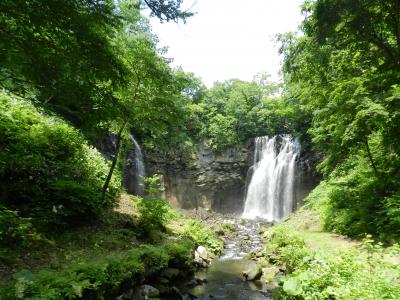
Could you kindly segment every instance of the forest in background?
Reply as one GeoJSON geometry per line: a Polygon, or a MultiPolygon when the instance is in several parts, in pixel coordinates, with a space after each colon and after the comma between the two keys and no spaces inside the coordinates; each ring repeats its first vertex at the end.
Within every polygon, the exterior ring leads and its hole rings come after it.
{"type": "MultiPolygon", "coordinates": [[[[195,75],[178,68],[172,68],[166,50],[158,48],[157,39],[142,12],[145,6],[158,18],[165,21],[187,20],[191,13],[180,10],[180,1],[77,1],[40,1],[6,0],[0,2],[0,86],[0,244],[3,249],[22,249],[39,235],[52,236],[78,226],[91,223],[117,204],[122,193],[121,178],[123,152],[129,147],[129,136],[133,131],[145,147],[164,154],[165,159],[188,156],[198,142],[206,140],[211,149],[218,151],[237,145],[257,136],[287,133],[300,137],[321,159],[318,169],[324,179],[308,198],[308,202],[320,215],[325,229],[358,238],[368,233],[376,239],[388,244],[398,243],[400,234],[400,3],[396,0],[385,1],[365,0],[349,1],[305,1],[302,8],[305,17],[299,33],[283,33],[277,38],[283,58],[283,83],[271,83],[267,74],[257,74],[251,83],[233,79],[215,83],[209,90],[195,75]],[[117,151],[109,160],[96,149],[99,138],[106,132],[114,133],[117,141],[117,151]]],[[[3,250],[2,257],[7,258],[7,250],[3,250]]]]}

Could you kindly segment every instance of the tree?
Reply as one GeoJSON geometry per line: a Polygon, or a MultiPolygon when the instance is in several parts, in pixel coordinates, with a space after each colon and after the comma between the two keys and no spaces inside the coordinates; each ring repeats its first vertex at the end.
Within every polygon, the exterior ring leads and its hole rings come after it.
{"type": "Polygon", "coordinates": [[[304,7],[305,19],[302,24],[304,35],[286,34],[279,36],[284,60],[283,68],[286,87],[284,97],[293,99],[299,108],[303,108],[312,118],[309,130],[315,149],[325,158],[318,167],[332,187],[332,193],[328,195],[329,203],[327,222],[331,222],[330,228],[344,230],[346,234],[359,234],[363,225],[371,233],[400,232],[395,222],[394,203],[400,189],[400,183],[396,178],[400,169],[399,124],[398,119],[400,108],[397,91],[400,79],[399,42],[400,14],[399,1],[350,0],[318,0],[305,2],[304,7]],[[371,226],[378,223],[379,228],[371,226]],[[386,207],[391,203],[389,211],[386,207]]]}
{"type": "Polygon", "coordinates": [[[108,127],[116,129],[116,148],[111,167],[104,184],[102,194],[104,199],[110,181],[117,164],[123,140],[123,135],[129,135],[132,127],[153,137],[163,134],[170,124],[177,124],[181,113],[179,102],[184,88],[178,78],[170,67],[167,60],[162,57],[162,53],[156,47],[156,39],[151,34],[146,22],[137,15],[132,15],[129,6],[121,6],[121,13],[128,16],[123,30],[119,32],[115,41],[118,46],[120,58],[126,68],[128,84],[115,91],[114,95],[117,100],[113,113],[109,115],[108,127]]]}

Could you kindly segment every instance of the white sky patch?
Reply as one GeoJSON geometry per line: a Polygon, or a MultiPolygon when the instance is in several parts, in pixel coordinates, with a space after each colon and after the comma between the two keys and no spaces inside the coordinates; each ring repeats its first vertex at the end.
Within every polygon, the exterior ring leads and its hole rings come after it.
{"type": "Polygon", "coordinates": [[[174,59],[173,66],[181,66],[185,71],[192,72],[201,77],[207,86],[211,86],[213,82],[234,78],[250,81],[256,73],[267,72],[272,75],[272,80],[279,80],[280,58],[278,54],[278,48],[275,44],[274,39],[275,34],[296,30],[302,19],[300,7],[303,0],[199,0],[184,0],[184,8],[193,6],[191,10],[198,13],[194,16],[188,19],[186,24],[180,23],[161,23],[155,18],[151,19],[153,31],[160,39],[159,47],[169,47],[167,56],[174,59]]]}

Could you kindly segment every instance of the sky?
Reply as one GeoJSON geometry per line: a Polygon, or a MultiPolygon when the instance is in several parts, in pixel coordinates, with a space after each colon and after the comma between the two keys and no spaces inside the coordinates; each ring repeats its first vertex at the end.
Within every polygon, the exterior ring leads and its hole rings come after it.
{"type": "Polygon", "coordinates": [[[273,39],[275,34],[296,30],[302,19],[300,8],[302,0],[184,0],[183,7],[191,9],[196,15],[188,19],[186,24],[179,22],[161,23],[155,18],[151,18],[151,24],[154,32],[160,39],[159,47],[167,46],[169,50],[166,56],[174,59],[173,66],[182,66],[184,71],[191,72],[200,77],[209,88],[214,81],[221,81],[234,78],[249,81],[258,73],[263,72],[269,73],[274,81],[279,80],[279,73],[281,59],[278,53],[278,48],[273,39]]]}

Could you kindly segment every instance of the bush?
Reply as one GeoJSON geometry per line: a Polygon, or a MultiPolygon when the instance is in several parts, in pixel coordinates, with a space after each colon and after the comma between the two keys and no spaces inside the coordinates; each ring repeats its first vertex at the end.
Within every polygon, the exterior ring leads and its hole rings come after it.
{"type": "Polygon", "coordinates": [[[129,250],[118,254],[113,254],[95,261],[73,265],[57,273],[53,271],[44,271],[34,274],[26,270],[19,272],[14,275],[14,281],[13,286],[0,292],[0,299],[11,299],[74,299],[78,298],[89,299],[109,299],[113,298],[117,295],[121,284],[127,280],[135,280],[140,283],[144,277],[145,269],[151,269],[155,271],[159,271],[167,267],[170,262],[174,260],[183,260],[188,266],[191,261],[191,249],[192,244],[186,240],[183,240],[157,247],[146,244],[134,249],[129,250]]]}
{"type": "Polygon", "coordinates": [[[223,242],[214,235],[210,229],[206,227],[201,223],[197,221],[193,220],[188,220],[185,224],[183,228],[183,232],[180,234],[184,237],[192,239],[197,246],[201,245],[206,247],[214,253],[221,253],[223,246],[223,242]]]}
{"type": "Polygon", "coordinates": [[[362,237],[366,232],[378,237],[383,241],[391,243],[396,241],[400,236],[400,198],[395,186],[386,182],[381,178],[376,177],[372,170],[368,165],[369,163],[365,157],[358,155],[354,155],[342,164],[324,181],[308,196],[308,202],[319,210],[324,229],[333,231],[353,237],[362,237]]]}
{"type": "Polygon", "coordinates": [[[19,217],[17,212],[9,210],[5,208],[0,206],[0,246],[5,247],[13,248],[17,246],[23,245],[34,233],[30,219],[24,218],[19,217]]]}
{"type": "Polygon", "coordinates": [[[37,220],[47,223],[63,223],[79,220],[84,216],[96,214],[102,209],[112,206],[116,200],[120,189],[120,180],[118,174],[113,178],[105,200],[101,199],[101,189],[109,168],[108,164],[96,149],[88,145],[82,134],[58,117],[48,115],[46,112],[33,106],[31,102],[3,92],[0,96],[0,145],[2,145],[0,152],[0,194],[6,207],[19,210],[22,216],[33,216],[37,220]]]}
{"type": "MultiPolygon", "coordinates": [[[[306,247],[303,238],[282,225],[278,225],[274,230],[271,240],[267,247],[267,256],[273,256],[278,264],[286,266],[286,275],[280,278],[279,299],[387,299],[400,299],[400,269],[397,265],[388,263],[382,258],[383,248],[368,237],[364,242],[364,247],[368,252],[367,257],[358,249],[334,252],[312,251],[306,247]]],[[[393,247],[393,251],[397,251],[397,247],[393,247]]]]}
{"type": "Polygon", "coordinates": [[[139,198],[137,202],[137,207],[140,215],[138,225],[139,232],[143,238],[147,238],[150,242],[156,240],[160,232],[165,232],[165,227],[168,223],[170,221],[176,217],[176,213],[165,200],[161,199],[143,199],[139,198]]]}

